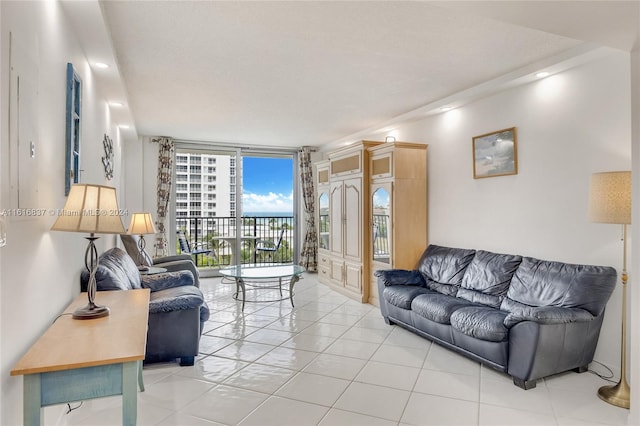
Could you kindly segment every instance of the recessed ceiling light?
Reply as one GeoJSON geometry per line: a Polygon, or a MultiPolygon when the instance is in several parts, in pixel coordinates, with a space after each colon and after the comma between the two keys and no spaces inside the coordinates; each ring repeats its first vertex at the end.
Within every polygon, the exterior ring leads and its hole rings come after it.
{"type": "Polygon", "coordinates": [[[451,106],[444,106],[439,109],[442,111],[448,111],[454,108],[451,106]]]}
{"type": "Polygon", "coordinates": [[[548,76],[551,74],[548,72],[544,71],[542,72],[538,72],[536,75],[537,78],[543,78],[548,76]]]}
{"type": "Polygon", "coordinates": [[[129,129],[130,127],[131,126],[124,124],[122,124],[118,126],[119,128],[124,129],[129,129]]]}
{"type": "Polygon", "coordinates": [[[104,69],[109,68],[109,65],[105,63],[99,62],[97,62],[93,65],[97,68],[104,69]]]}
{"type": "Polygon", "coordinates": [[[113,101],[114,102],[110,102],[109,105],[112,106],[117,107],[121,107],[125,105],[121,102],[113,101]]]}

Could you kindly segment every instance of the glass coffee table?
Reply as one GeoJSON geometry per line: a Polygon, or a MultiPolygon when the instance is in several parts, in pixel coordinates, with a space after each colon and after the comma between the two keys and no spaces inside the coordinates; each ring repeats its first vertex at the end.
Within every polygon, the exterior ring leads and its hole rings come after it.
{"type": "Polygon", "coordinates": [[[242,291],[242,310],[244,310],[246,299],[247,286],[252,287],[248,290],[256,290],[275,289],[279,290],[280,298],[269,300],[250,300],[254,302],[272,302],[289,299],[293,308],[293,288],[295,283],[299,280],[302,273],[306,271],[304,267],[297,265],[265,265],[246,264],[242,265],[234,265],[220,269],[219,272],[223,277],[234,278],[236,285],[236,293],[232,296],[239,301],[239,292],[242,291]],[[286,285],[287,278],[289,282],[288,288],[282,289],[283,279],[286,285]],[[288,292],[288,295],[283,296],[283,291],[288,292]]]}

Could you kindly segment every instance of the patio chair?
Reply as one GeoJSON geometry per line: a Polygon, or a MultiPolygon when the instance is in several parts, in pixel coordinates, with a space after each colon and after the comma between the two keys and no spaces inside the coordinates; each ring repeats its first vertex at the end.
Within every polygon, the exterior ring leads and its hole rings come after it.
{"type": "Polygon", "coordinates": [[[269,240],[257,239],[255,243],[255,250],[256,254],[260,253],[264,253],[264,255],[269,257],[273,261],[277,257],[278,251],[281,245],[284,233],[287,230],[283,227],[280,231],[279,237],[276,242],[270,239],[269,240]]]}
{"type": "Polygon", "coordinates": [[[197,267],[198,263],[198,256],[205,255],[209,259],[213,258],[215,262],[219,264],[219,260],[216,251],[208,246],[205,242],[196,242],[193,247],[191,245],[184,231],[177,231],[178,240],[180,248],[182,254],[188,254],[192,256],[197,267]]]}

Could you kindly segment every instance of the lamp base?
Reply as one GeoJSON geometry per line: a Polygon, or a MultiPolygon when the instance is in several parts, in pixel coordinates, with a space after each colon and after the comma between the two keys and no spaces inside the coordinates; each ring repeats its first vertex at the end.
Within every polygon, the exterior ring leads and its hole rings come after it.
{"type": "Polygon", "coordinates": [[[90,303],[85,306],[74,311],[72,315],[72,319],[84,320],[101,318],[104,317],[109,316],[110,312],[109,308],[105,306],[100,306],[90,303]]]}
{"type": "Polygon", "coordinates": [[[608,403],[619,407],[626,408],[630,408],[630,389],[625,381],[620,381],[618,384],[610,386],[604,386],[598,389],[598,397],[602,400],[608,403]]]}

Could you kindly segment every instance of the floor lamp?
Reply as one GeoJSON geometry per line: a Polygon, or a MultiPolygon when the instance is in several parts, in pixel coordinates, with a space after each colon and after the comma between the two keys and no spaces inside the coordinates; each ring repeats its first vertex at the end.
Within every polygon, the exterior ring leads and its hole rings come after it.
{"type": "Polygon", "coordinates": [[[622,224],[623,246],[623,268],[621,273],[622,291],[622,328],[620,381],[615,385],[601,387],[598,391],[599,398],[610,404],[625,408],[630,408],[630,389],[626,379],[626,300],[628,275],[626,269],[627,247],[627,225],[631,224],[631,171],[626,171],[594,173],[591,178],[589,209],[589,217],[592,222],[622,224]]]}
{"type": "Polygon", "coordinates": [[[81,184],[74,184],[71,188],[65,205],[51,229],[57,231],[90,233],[86,239],[90,242],[85,252],[85,265],[90,274],[89,281],[87,287],[88,304],[72,313],[73,319],[93,319],[108,316],[109,311],[108,307],[95,304],[95,297],[97,286],[95,276],[98,264],[98,256],[95,241],[99,238],[94,234],[118,234],[125,233],[117,203],[115,188],[101,185],[81,184]]]}

